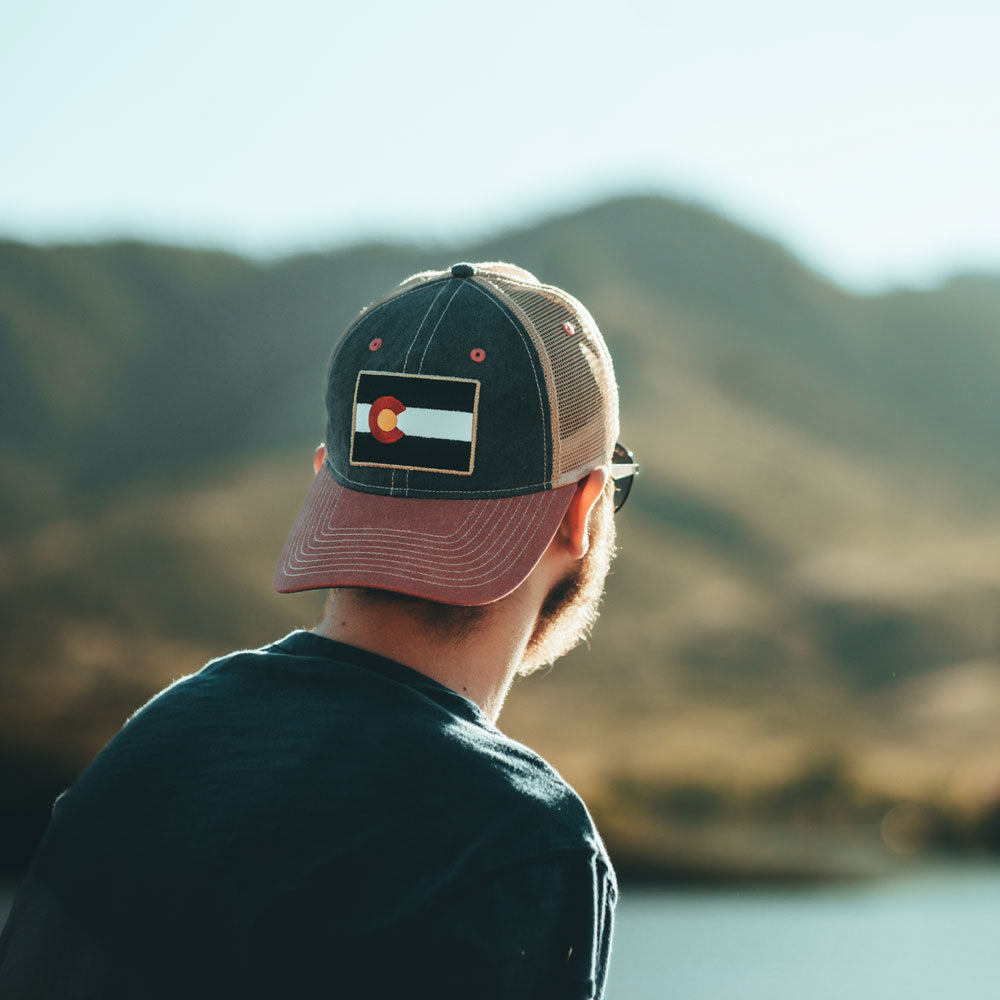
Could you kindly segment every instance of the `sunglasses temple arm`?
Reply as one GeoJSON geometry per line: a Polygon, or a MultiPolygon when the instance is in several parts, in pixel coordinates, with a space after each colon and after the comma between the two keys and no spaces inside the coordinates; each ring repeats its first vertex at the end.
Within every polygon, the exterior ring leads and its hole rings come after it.
{"type": "Polygon", "coordinates": [[[638,465],[634,463],[615,463],[611,465],[611,478],[617,480],[629,477],[638,473],[638,465]]]}

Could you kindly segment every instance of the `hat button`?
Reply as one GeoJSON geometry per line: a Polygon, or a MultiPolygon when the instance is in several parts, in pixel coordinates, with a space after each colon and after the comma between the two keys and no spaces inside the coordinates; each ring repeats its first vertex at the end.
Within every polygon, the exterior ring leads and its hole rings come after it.
{"type": "Polygon", "coordinates": [[[471,277],[476,273],[476,269],[472,264],[466,263],[455,263],[451,269],[451,275],[455,278],[467,278],[471,277]]]}

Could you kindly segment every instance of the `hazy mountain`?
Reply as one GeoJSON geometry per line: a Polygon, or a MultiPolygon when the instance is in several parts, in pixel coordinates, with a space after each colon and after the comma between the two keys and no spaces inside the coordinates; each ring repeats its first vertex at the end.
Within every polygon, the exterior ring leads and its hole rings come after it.
{"type": "Polygon", "coordinates": [[[966,463],[975,477],[997,475],[1000,459],[992,445],[996,429],[991,400],[1000,345],[997,335],[1000,279],[958,279],[933,292],[902,292],[864,299],[849,296],[800,266],[786,251],[699,208],[651,197],[615,201],[477,246],[422,249],[372,245],[260,264],[232,256],[130,243],[44,249],[0,243],[2,446],[16,458],[58,464],[69,481],[89,486],[127,481],[155,469],[182,467],[227,448],[242,454],[294,443],[321,423],[322,362],[356,308],[430,260],[440,265],[458,256],[514,259],[599,306],[626,390],[640,388],[641,371],[654,371],[678,351],[741,404],[870,453],[936,449],[937,457],[966,463]]]}
{"type": "Polygon", "coordinates": [[[927,839],[932,829],[968,839],[985,828],[1000,792],[995,783],[1000,512],[994,497],[1000,478],[995,397],[1000,383],[1000,277],[959,277],[936,289],[854,297],[802,266],[786,250],[698,207],[651,197],[616,200],[475,245],[425,247],[369,245],[263,263],[228,255],[131,243],[43,248],[0,242],[0,424],[3,612],[0,725],[8,799],[26,815],[22,851],[50,793],[157,687],[232,646],[263,643],[315,614],[316,594],[282,599],[270,592],[271,568],[309,481],[311,446],[322,437],[324,366],[337,337],[359,308],[413,271],[466,259],[511,259],[577,294],[597,317],[613,352],[622,389],[623,437],[643,463],[642,477],[619,521],[621,552],[593,647],[516,689],[503,719],[506,729],[545,752],[588,794],[623,859],[697,862],[683,822],[878,822],[899,803],[918,803],[927,839]]]}

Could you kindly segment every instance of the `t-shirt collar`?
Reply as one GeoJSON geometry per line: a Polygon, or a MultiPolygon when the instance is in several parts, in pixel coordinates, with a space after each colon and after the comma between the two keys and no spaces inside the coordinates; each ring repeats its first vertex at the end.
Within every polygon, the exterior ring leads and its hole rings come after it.
{"type": "Polygon", "coordinates": [[[396,681],[421,690],[447,709],[467,720],[495,731],[495,726],[476,703],[445,685],[415,669],[368,650],[322,636],[314,632],[300,629],[293,631],[269,647],[291,655],[318,657],[343,663],[346,662],[380,674],[396,681]]]}

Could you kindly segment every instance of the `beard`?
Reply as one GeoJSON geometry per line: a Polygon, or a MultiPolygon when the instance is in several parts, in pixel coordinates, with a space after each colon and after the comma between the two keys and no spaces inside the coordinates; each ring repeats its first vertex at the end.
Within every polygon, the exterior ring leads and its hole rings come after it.
{"type": "MultiPolygon", "coordinates": [[[[613,481],[591,509],[588,526],[588,549],[569,574],[551,588],[538,613],[517,673],[523,676],[549,665],[586,639],[598,617],[605,582],[615,551],[615,530],[613,510],[613,481]]],[[[337,594],[344,589],[356,590],[367,601],[389,610],[402,609],[416,617],[422,625],[454,643],[460,642],[474,632],[492,612],[493,605],[471,606],[447,605],[395,592],[364,588],[335,588],[330,591],[324,613],[327,617],[337,594]]]]}
{"type": "Polygon", "coordinates": [[[537,617],[517,674],[526,675],[554,662],[588,637],[598,616],[605,583],[615,551],[615,527],[613,517],[613,482],[595,504],[591,512],[588,530],[588,549],[572,571],[548,592],[537,617]]]}

